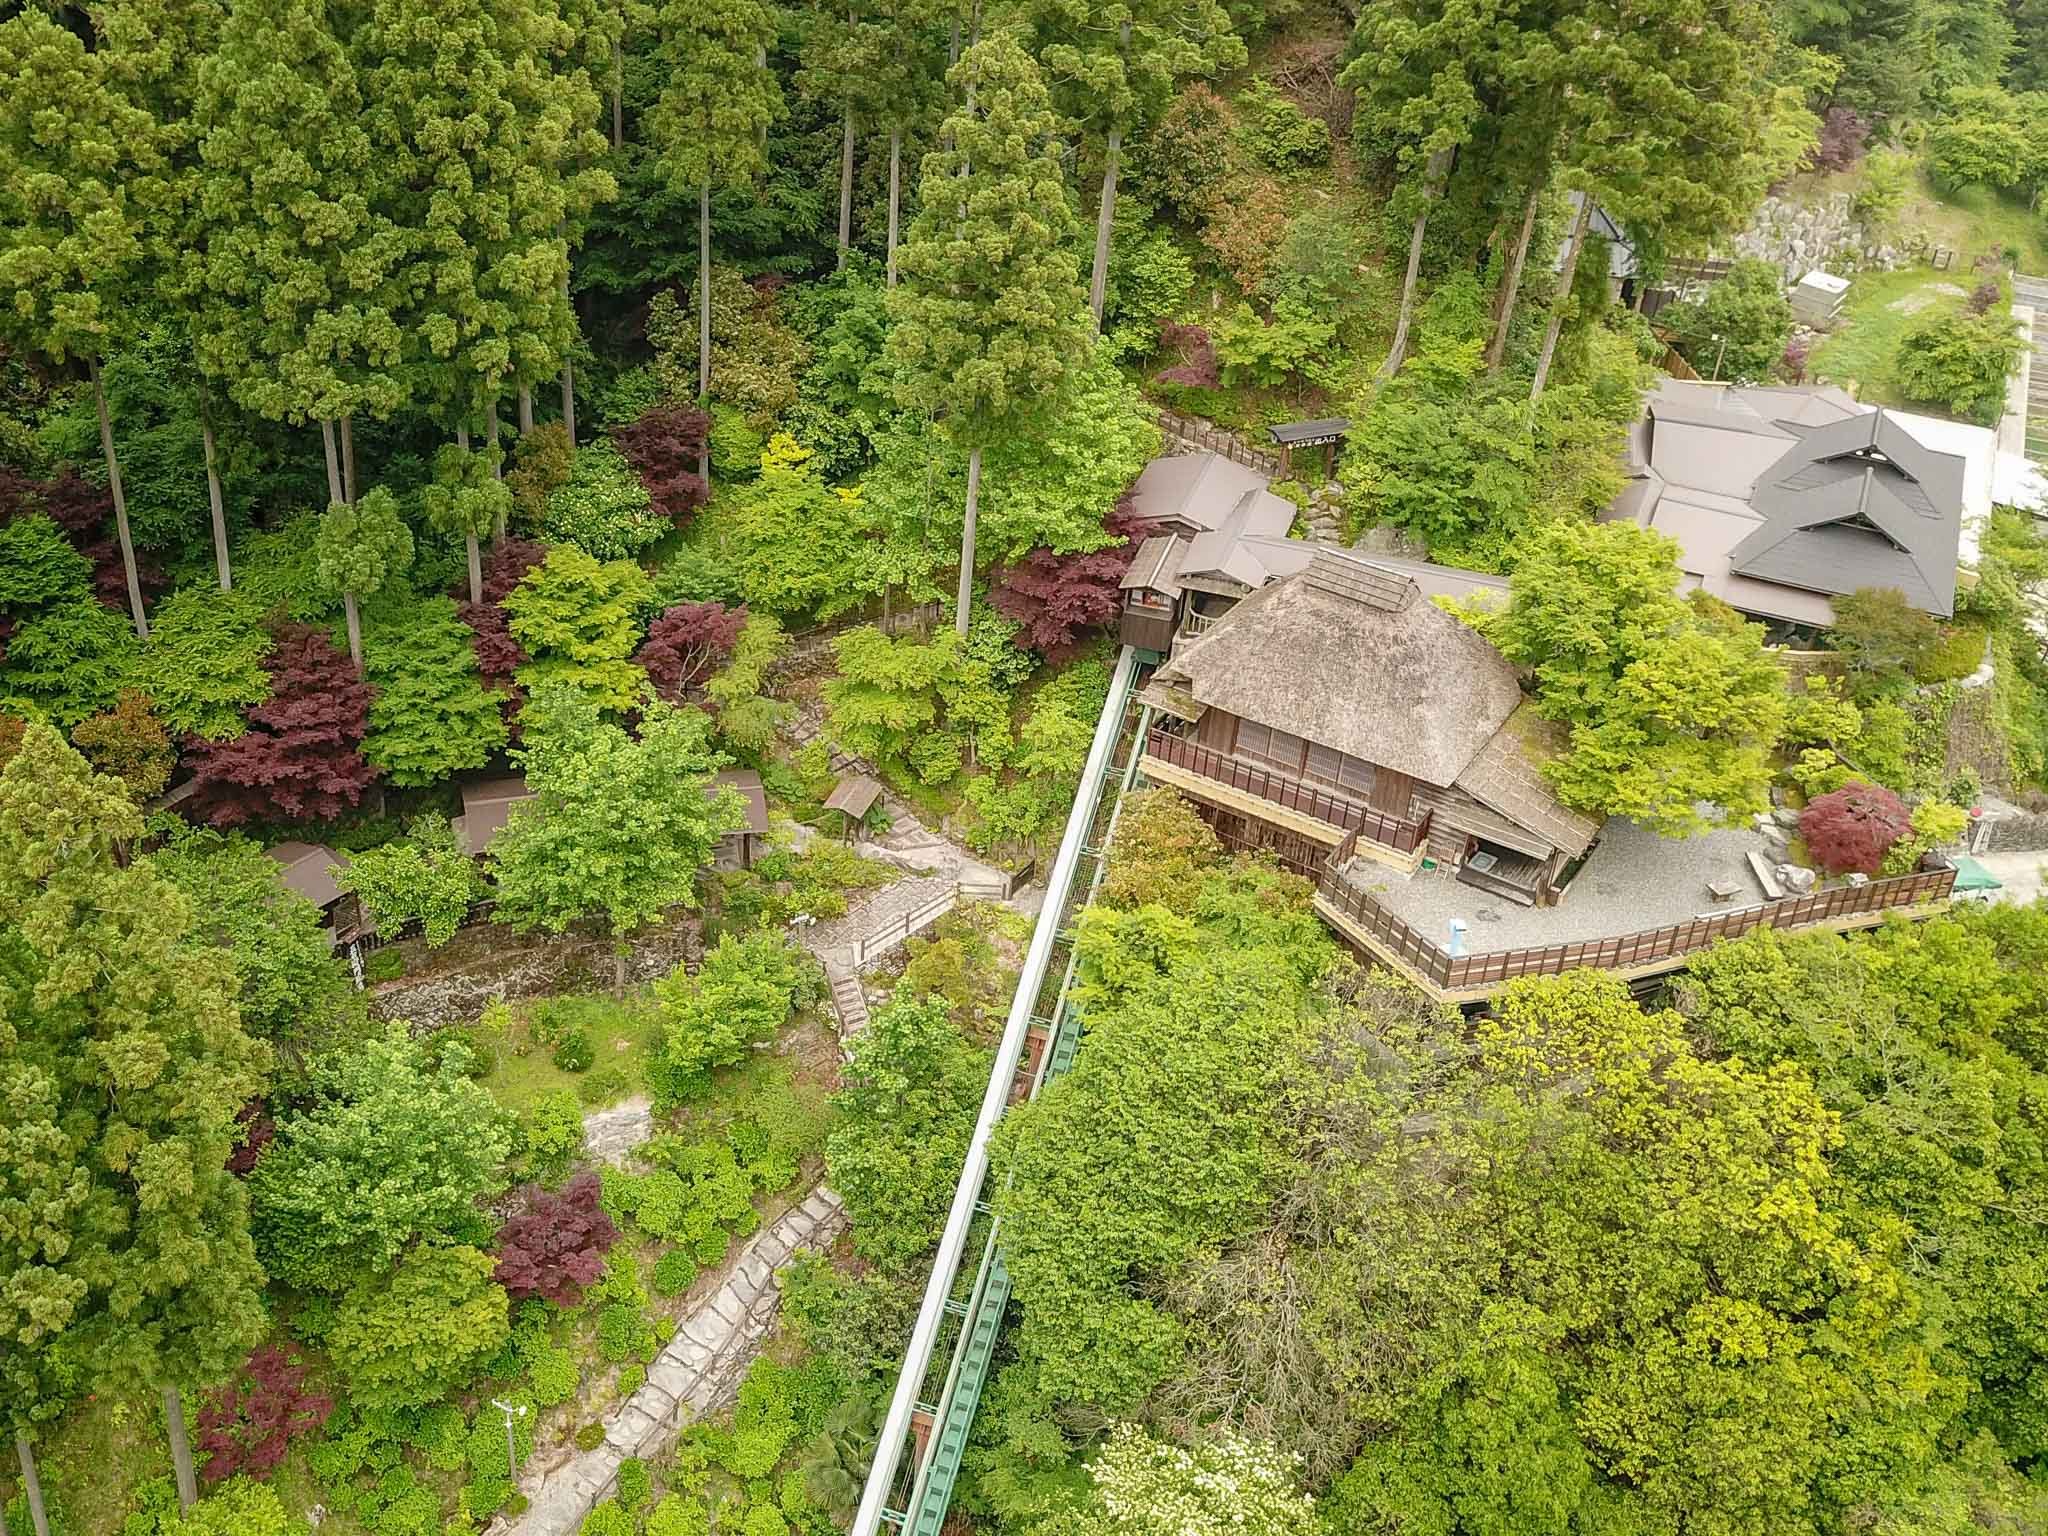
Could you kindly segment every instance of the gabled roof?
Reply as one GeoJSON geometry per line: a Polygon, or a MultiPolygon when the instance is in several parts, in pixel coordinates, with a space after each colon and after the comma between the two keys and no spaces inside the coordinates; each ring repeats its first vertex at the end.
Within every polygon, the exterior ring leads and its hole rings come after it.
{"type": "Polygon", "coordinates": [[[1305,571],[1256,590],[1204,633],[1182,644],[1157,675],[1163,685],[1184,690],[1197,702],[1307,739],[1440,787],[1450,787],[1522,702],[1515,670],[1489,642],[1426,598],[1413,576],[1347,553],[1318,548],[1305,571]]]}
{"type": "Polygon", "coordinates": [[[1765,520],[1729,551],[1730,573],[1825,594],[1844,594],[1864,588],[1896,588],[1916,607],[1945,617],[1953,613],[1964,472],[1963,460],[1929,449],[1881,409],[1811,428],[1758,483],[1750,503],[1765,520]]]}
{"type": "Polygon", "coordinates": [[[745,823],[733,833],[766,834],[769,828],[765,794],[759,773],[751,769],[732,769],[715,774],[705,790],[707,799],[714,798],[721,787],[729,787],[735,790],[744,802],[745,823]]]}
{"type": "Polygon", "coordinates": [[[451,824],[462,842],[472,854],[482,854],[494,836],[508,824],[511,805],[533,797],[523,774],[512,774],[464,783],[461,788],[464,811],[451,824]]]}
{"type": "Polygon", "coordinates": [[[335,867],[346,867],[350,862],[347,856],[327,846],[291,841],[274,845],[265,850],[268,856],[280,865],[285,887],[324,909],[339,900],[343,893],[330,872],[335,867]]]}
{"type": "Polygon", "coordinates": [[[1149,589],[1176,596],[1182,591],[1177,576],[1189,539],[1171,534],[1153,535],[1143,542],[1119,583],[1120,590],[1149,589]]]}
{"type": "Polygon", "coordinates": [[[1267,477],[1216,452],[1166,455],[1149,461],[1132,488],[1130,510],[1139,518],[1180,526],[1184,532],[1198,533],[1219,527],[1249,491],[1266,489],[1267,477]]]}
{"type": "Polygon", "coordinates": [[[1264,584],[1273,573],[1245,541],[1250,538],[1285,538],[1297,512],[1293,504],[1267,491],[1262,484],[1245,491],[1221,522],[1214,528],[1196,535],[1181,556],[1175,576],[1185,585],[1188,578],[1223,579],[1252,589],[1264,584]]]}
{"type": "Polygon", "coordinates": [[[1493,811],[1543,838],[1549,845],[1573,857],[1583,853],[1600,830],[1600,823],[1564,806],[1542,774],[1540,765],[1558,750],[1560,731],[1534,714],[1533,706],[1524,702],[1459,775],[1455,784],[1493,811]]]}

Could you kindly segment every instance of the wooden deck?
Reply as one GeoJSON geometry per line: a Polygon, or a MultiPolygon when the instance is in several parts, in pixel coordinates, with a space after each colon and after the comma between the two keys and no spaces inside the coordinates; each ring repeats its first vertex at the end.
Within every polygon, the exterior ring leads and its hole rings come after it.
{"type": "Polygon", "coordinates": [[[1457,875],[1459,881],[1524,906],[1534,906],[1541,899],[1545,873],[1550,861],[1518,852],[1498,848],[1485,850],[1494,858],[1490,869],[1479,869],[1469,857],[1459,868],[1457,875]]]}

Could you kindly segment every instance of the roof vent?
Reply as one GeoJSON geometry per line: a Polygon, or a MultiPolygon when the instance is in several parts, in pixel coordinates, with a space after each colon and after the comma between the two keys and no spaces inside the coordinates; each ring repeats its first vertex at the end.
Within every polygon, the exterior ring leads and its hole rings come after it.
{"type": "Polygon", "coordinates": [[[1318,549],[1302,579],[1308,586],[1380,611],[1397,612],[1404,610],[1419,594],[1419,588],[1410,578],[1391,570],[1327,549],[1318,549]]]}

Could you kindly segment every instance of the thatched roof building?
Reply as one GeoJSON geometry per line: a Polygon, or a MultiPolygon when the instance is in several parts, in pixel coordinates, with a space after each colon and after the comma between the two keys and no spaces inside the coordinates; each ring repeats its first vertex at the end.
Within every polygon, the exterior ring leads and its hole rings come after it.
{"type": "Polygon", "coordinates": [[[1412,577],[1336,551],[1319,549],[1305,572],[1256,590],[1205,634],[1183,644],[1157,674],[1162,685],[1185,690],[1197,703],[1278,729],[1437,786],[1451,785],[1503,726],[1522,700],[1514,668],[1489,642],[1426,598],[1412,577]]]}

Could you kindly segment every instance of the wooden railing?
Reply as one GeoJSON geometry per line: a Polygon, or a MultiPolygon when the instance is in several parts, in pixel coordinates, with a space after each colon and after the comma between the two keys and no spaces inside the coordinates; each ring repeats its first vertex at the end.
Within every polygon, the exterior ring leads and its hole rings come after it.
{"type": "Polygon", "coordinates": [[[1253,448],[1236,435],[1204,420],[1182,416],[1162,409],[1158,414],[1159,427],[1167,438],[1187,448],[1216,452],[1272,478],[1279,475],[1281,467],[1279,457],[1253,448]]]}
{"type": "Polygon", "coordinates": [[[1174,735],[1155,725],[1148,735],[1146,750],[1150,754],[1187,771],[1407,854],[1420,847],[1428,832],[1429,816],[1412,822],[1327,793],[1299,779],[1254,765],[1174,735]]]}
{"type": "Polygon", "coordinates": [[[1482,990],[1521,976],[1558,974],[1576,968],[1627,969],[1673,959],[1704,949],[1720,939],[1735,938],[1761,927],[1790,929],[1949,898],[1956,872],[1947,868],[1814,892],[1807,896],[1717,913],[1654,929],[1554,945],[1451,956],[1329,866],[1317,880],[1320,898],[1443,991],[1457,993],[1482,990]]]}
{"type": "Polygon", "coordinates": [[[1179,634],[1186,636],[1197,636],[1205,632],[1218,621],[1219,615],[1201,615],[1189,608],[1183,613],[1179,627],[1179,634]]]}

